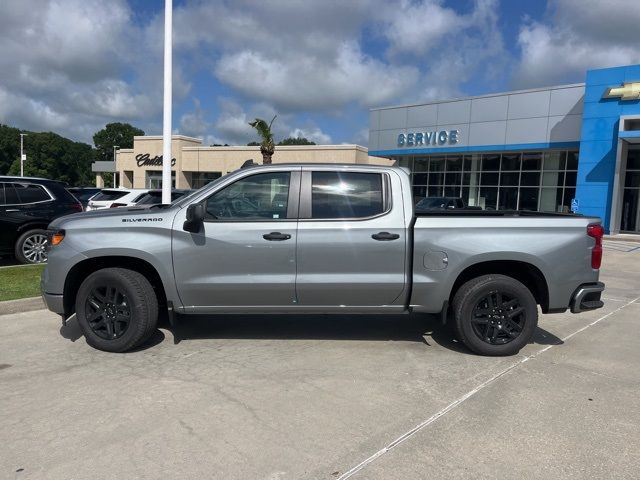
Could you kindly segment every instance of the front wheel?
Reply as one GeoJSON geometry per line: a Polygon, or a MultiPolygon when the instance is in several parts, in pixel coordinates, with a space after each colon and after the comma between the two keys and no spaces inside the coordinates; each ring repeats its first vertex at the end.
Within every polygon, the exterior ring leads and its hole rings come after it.
{"type": "Polygon", "coordinates": [[[472,351],[481,355],[497,356],[517,354],[533,337],[538,321],[538,314],[536,301],[529,289],[519,281],[505,275],[484,275],[471,280],[461,286],[454,297],[453,304],[455,321],[454,326],[458,338],[472,351]]]}
{"type": "Polygon", "coordinates": [[[77,319],[88,344],[97,349],[112,352],[125,352],[138,346],[148,339],[156,329],[158,318],[158,301],[152,286],[145,276],[135,271],[121,268],[106,268],[97,271],[88,276],[79,288],[75,304],[77,319]]]}

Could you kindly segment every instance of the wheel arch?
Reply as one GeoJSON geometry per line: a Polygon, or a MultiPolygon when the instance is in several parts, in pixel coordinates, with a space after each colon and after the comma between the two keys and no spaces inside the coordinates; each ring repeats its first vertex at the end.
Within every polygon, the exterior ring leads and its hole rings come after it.
{"type": "Polygon", "coordinates": [[[463,284],[472,279],[483,275],[492,274],[498,274],[507,276],[519,281],[529,289],[544,313],[549,312],[549,293],[547,280],[544,275],[538,267],[528,262],[515,260],[490,260],[476,263],[467,267],[459,273],[452,287],[449,298],[449,304],[451,304],[456,293],[463,284]]]}
{"type": "Polygon", "coordinates": [[[78,289],[83,281],[94,272],[104,268],[122,268],[135,271],[145,276],[152,286],[157,296],[160,312],[166,310],[167,298],[164,285],[158,272],[154,266],[148,262],[140,258],[125,256],[105,256],[89,258],[78,263],[71,268],[66,277],[63,292],[63,303],[66,318],[75,312],[75,303],[78,289]]]}

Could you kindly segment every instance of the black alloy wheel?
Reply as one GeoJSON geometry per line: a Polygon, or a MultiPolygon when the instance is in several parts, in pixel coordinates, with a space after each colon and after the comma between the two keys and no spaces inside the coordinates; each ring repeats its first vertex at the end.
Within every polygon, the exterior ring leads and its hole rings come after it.
{"type": "Polygon", "coordinates": [[[519,281],[509,276],[497,274],[489,274],[472,279],[461,285],[454,296],[452,304],[454,316],[454,330],[458,339],[473,352],[482,355],[498,356],[515,354],[533,339],[538,320],[538,312],[536,300],[529,288],[519,281]]]}
{"type": "Polygon", "coordinates": [[[105,285],[103,286],[95,286],[90,292],[85,303],[85,316],[90,328],[97,336],[106,340],[110,340],[120,338],[127,330],[129,326],[131,318],[131,311],[127,297],[123,291],[115,285],[105,285]]]}
{"type": "Polygon", "coordinates": [[[476,335],[485,342],[494,345],[502,345],[511,342],[522,333],[526,320],[525,308],[521,306],[518,298],[514,298],[505,293],[496,290],[489,293],[478,302],[473,312],[473,316],[471,320],[473,330],[476,335]]]}
{"type": "Polygon", "coordinates": [[[92,273],[82,282],[75,299],[76,318],[88,344],[100,350],[112,352],[125,352],[143,344],[156,330],[158,318],[158,301],[153,287],[149,281],[142,273],[124,268],[105,268],[92,273]]]}

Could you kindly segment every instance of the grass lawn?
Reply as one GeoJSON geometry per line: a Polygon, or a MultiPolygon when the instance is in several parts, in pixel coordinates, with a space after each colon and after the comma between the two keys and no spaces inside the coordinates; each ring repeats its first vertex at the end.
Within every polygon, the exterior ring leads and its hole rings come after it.
{"type": "Polygon", "coordinates": [[[0,268],[0,301],[39,296],[40,294],[40,278],[44,265],[31,265],[27,266],[20,266],[0,268]]]}

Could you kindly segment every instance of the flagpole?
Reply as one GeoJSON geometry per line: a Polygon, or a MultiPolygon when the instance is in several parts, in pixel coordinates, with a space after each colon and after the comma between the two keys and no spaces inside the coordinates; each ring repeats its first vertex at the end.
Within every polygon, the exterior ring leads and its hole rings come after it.
{"type": "Polygon", "coordinates": [[[163,122],[163,152],[162,175],[162,203],[167,204],[171,203],[171,172],[172,150],[171,146],[172,124],[172,0],[165,0],[165,18],[164,41],[164,99],[163,122]]]}

